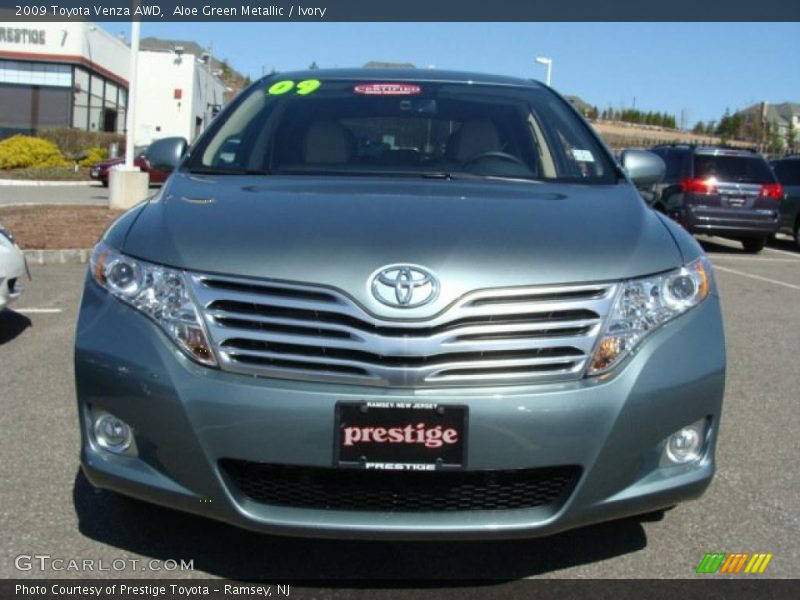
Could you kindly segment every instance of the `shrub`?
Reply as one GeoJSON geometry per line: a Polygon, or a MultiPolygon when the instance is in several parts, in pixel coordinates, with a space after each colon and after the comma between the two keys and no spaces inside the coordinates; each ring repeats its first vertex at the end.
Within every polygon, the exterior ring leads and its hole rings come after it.
{"type": "Polygon", "coordinates": [[[68,166],[69,162],[64,157],[55,143],[39,138],[21,135],[15,135],[0,142],[0,169],[19,168],[44,168],[68,166]]]}
{"type": "Polygon", "coordinates": [[[88,167],[96,163],[108,158],[108,151],[106,148],[96,147],[90,147],[85,150],[84,154],[84,158],[81,159],[78,164],[82,167],[88,167]]]}
{"type": "Polygon", "coordinates": [[[79,158],[93,148],[100,148],[107,149],[111,143],[115,142],[119,144],[120,152],[124,149],[125,139],[124,135],[115,133],[98,132],[69,128],[49,128],[38,131],[39,137],[54,142],[58,147],[62,154],[69,159],[75,159],[79,158]]]}

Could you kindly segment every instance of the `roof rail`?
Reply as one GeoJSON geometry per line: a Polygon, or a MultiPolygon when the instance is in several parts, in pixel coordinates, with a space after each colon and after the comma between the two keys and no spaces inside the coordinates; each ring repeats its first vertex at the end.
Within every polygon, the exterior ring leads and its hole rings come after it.
{"type": "Polygon", "coordinates": [[[699,143],[677,142],[669,142],[654,145],[653,148],[666,147],[684,147],[693,149],[696,148],[716,148],[732,150],[755,153],[759,153],[759,149],[757,147],[735,146],[729,144],[709,143],[699,143]]]}

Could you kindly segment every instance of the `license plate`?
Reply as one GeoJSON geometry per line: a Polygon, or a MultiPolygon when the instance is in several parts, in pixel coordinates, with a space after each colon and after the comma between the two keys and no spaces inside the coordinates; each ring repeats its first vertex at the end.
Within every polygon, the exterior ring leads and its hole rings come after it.
{"type": "Polygon", "coordinates": [[[747,200],[743,197],[728,197],[727,201],[729,206],[739,207],[745,205],[746,201],[747,200]]]}
{"type": "Polygon", "coordinates": [[[444,405],[422,402],[341,402],[336,405],[335,456],[335,465],[339,467],[394,471],[427,471],[460,469],[466,466],[466,444],[468,407],[460,405],[444,405]]]}

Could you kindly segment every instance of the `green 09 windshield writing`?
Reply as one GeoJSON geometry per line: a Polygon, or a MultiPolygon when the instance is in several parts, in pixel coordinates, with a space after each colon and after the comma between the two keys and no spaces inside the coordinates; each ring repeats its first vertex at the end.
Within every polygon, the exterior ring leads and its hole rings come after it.
{"type": "Polygon", "coordinates": [[[282,80],[272,84],[267,90],[268,95],[284,95],[294,90],[294,93],[298,95],[307,95],[311,94],[321,87],[321,81],[313,79],[305,80],[296,83],[291,80],[282,80]]]}

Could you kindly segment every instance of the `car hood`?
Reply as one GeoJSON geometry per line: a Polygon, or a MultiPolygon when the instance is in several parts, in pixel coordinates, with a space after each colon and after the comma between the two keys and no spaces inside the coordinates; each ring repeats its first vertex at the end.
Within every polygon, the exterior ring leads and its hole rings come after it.
{"type": "Polygon", "coordinates": [[[670,233],[629,184],[588,186],[581,185],[386,178],[319,177],[193,176],[178,172],[140,214],[126,236],[122,250],[135,257],[190,270],[316,284],[340,289],[377,315],[397,315],[371,297],[368,282],[373,272],[394,262],[421,265],[439,277],[441,288],[437,301],[413,311],[415,316],[434,314],[468,291],[484,288],[619,280],[671,269],[681,264],[681,255],[670,233]]]}
{"type": "Polygon", "coordinates": [[[92,165],[92,167],[100,167],[100,168],[113,166],[117,164],[121,164],[125,161],[124,157],[117,157],[119,158],[107,159],[99,162],[92,165]]]}

